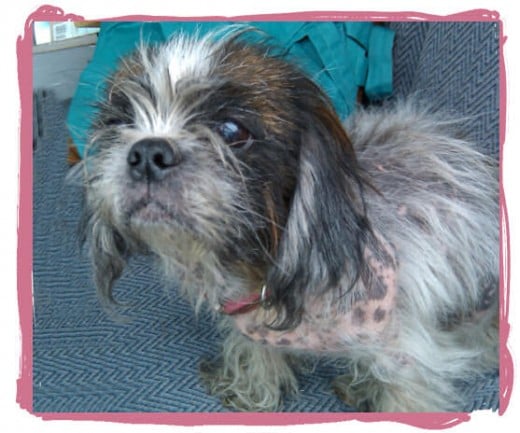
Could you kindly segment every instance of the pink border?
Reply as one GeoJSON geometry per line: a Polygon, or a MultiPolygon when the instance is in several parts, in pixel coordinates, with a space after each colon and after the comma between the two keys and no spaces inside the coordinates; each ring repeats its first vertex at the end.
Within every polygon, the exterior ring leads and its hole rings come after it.
{"type": "MultiPolygon", "coordinates": [[[[24,34],[17,39],[19,86],[21,103],[20,152],[20,182],[17,271],[19,312],[22,335],[22,352],[18,385],[17,401],[21,407],[31,413],[33,396],[32,353],[32,300],[32,186],[33,182],[32,149],[32,27],[33,21],[44,21],[85,20],[81,16],[66,14],[59,8],[47,5],[39,8],[26,19],[24,34]]],[[[383,413],[272,413],[268,414],[216,413],[36,413],[44,420],[90,420],[145,424],[169,424],[185,426],[206,425],[283,425],[332,422],[355,420],[368,422],[377,421],[394,421],[422,428],[437,429],[451,427],[470,420],[470,415],[466,413],[393,414],[383,413]]],[[[175,17],[125,16],[109,19],[116,21],[136,21],[141,20],[156,21],[195,20],[202,21],[223,20],[246,21],[294,21],[299,20],[322,21],[340,20],[363,21],[494,21],[499,24],[500,38],[500,160],[502,164],[506,116],[506,81],[503,48],[506,38],[503,34],[503,27],[497,12],[479,9],[446,16],[437,16],[414,12],[387,13],[369,12],[309,12],[231,17],[175,17]]],[[[507,211],[500,170],[501,238],[501,275],[500,284],[501,296],[500,319],[500,402],[499,415],[503,415],[508,407],[513,383],[513,361],[507,345],[510,328],[508,320],[510,277],[510,244],[507,211]]]]}

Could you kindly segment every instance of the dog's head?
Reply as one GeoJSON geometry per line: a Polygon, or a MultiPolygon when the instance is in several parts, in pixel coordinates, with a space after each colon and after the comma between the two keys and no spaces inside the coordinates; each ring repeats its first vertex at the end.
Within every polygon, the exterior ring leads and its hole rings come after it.
{"type": "Polygon", "coordinates": [[[141,48],[121,62],[117,71],[106,83],[106,95],[93,126],[88,155],[84,163],[87,191],[86,230],[89,238],[98,288],[104,296],[110,298],[112,284],[120,275],[128,256],[135,252],[151,252],[175,265],[181,273],[198,274],[204,268],[212,268],[215,293],[199,293],[204,297],[221,301],[238,293],[228,293],[227,274],[244,281],[244,295],[256,285],[267,285],[271,304],[278,309],[281,326],[290,326],[298,322],[306,292],[317,293],[347,279],[352,283],[361,272],[363,247],[369,232],[362,197],[363,183],[351,143],[326,96],[299,68],[283,59],[270,44],[247,43],[240,30],[215,41],[212,35],[197,40],[180,36],[163,45],[141,48]]]}

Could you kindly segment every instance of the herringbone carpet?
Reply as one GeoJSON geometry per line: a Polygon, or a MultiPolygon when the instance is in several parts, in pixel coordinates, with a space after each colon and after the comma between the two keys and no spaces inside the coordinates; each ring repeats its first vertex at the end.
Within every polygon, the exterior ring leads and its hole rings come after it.
{"type": "MultiPolygon", "coordinates": [[[[56,100],[51,92],[39,92],[36,96],[39,124],[34,155],[34,338],[33,342],[34,412],[179,412],[224,411],[219,401],[207,395],[199,380],[197,370],[200,357],[213,355],[217,352],[219,336],[212,322],[203,314],[196,320],[190,307],[176,295],[174,288],[164,290],[164,284],[155,276],[147,259],[139,258],[132,261],[116,288],[119,299],[129,302],[129,321],[117,321],[100,308],[92,283],[87,256],[79,248],[76,230],[81,204],[80,188],[65,181],[67,132],[64,123],[67,105],[56,100]]],[[[395,60],[395,88],[398,95],[414,92],[431,95],[431,104],[470,116],[468,131],[489,153],[498,154],[498,43],[496,27],[494,23],[395,23],[396,35],[395,60]]],[[[334,366],[318,365],[314,371],[301,377],[301,399],[286,401],[286,411],[350,411],[330,391],[330,381],[334,374],[334,366]]],[[[489,379],[463,385],[467,396],[466,411],[498,407],[498,377],[490,374],[489,379]]]]}

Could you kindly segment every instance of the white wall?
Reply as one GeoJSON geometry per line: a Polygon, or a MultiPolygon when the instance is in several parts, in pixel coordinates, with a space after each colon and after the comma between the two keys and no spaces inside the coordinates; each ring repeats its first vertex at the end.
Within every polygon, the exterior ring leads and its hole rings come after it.
{"type": "Polygon", "coordinates": [[[33,86],[34,90],[38,90],[45,89],[53,91],[58,98],[64,100],[72,97],[78,82],[81,73],[92,57],[95,46],[92,44],[75,47],[64,48],[50,51],[39,50],[36,48],[33,54],[33,86]]]}

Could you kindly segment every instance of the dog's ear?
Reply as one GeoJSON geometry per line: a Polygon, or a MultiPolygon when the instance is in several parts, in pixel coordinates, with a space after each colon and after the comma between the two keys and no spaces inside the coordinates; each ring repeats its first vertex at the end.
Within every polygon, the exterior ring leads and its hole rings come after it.
{"type": "Polygon", "coordinates": [[[278,329],[291,328],[301,321],[305,298],[313,294],[322,294],[329,289],[338,289],[341,280],[341,289],[346,291],[354,285],[361,273],[364,246],[371,231],[366,218],[363,197],[364,181],[350,141],[340,121],[328,102],[313,95],[307,102],[303,101],[301,113],[301,139],[299,145],[299,164],[296,189],[293,196],[288,218],[277,253],[276,262],[268,272],[267,283],[273,307],[277,309],[278,319],[272,326],[278,329]]]}
{"type": "Polygon", "coordinates": [[[114,282],[119,278],[126,264],[128,256],[128,248],[122,236],[99,217],[96,212],[85,209],[80,222],[80,241],[88,245],[93,267],[95,285],[102,301],[107,304],[116,304],[112,291],[114,282]]]}

